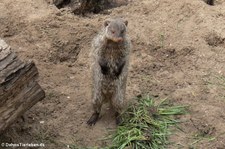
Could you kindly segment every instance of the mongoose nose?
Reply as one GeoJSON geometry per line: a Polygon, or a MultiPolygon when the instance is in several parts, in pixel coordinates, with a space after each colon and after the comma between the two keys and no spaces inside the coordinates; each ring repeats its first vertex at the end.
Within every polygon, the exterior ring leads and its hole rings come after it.
{"type": "Polygon", "coordinates": [[[118,42],[122,42],[123,40],[123,38],[121,37],[117,39],[118,42]]]}

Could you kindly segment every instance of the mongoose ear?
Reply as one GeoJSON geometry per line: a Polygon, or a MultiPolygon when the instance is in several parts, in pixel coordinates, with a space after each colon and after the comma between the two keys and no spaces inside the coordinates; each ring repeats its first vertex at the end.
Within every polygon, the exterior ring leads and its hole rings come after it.
{"type": "Polygon", "coordinates": [[[128,21],[126,19],[124,22],[126,26],[128,25],[128,21]]]}
{"type": "Polygon", "coordinates": [[[105,27],[109,25],[110,21],[108,20],[107,19],[104,23],[104,25],[105,27]]]}

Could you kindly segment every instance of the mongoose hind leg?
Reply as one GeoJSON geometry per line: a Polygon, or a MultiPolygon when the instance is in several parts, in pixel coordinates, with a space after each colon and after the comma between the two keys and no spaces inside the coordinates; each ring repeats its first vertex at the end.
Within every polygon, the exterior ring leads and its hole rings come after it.
{"type": "Polygon", "coordinates": [[[112,99],[111,103],[113,107],[116,112],[115,115],[116,119],[116,123],[117,125],[121,124],[122,120],[121,113],[122,113],[122,109],[124,105],[123,104],[123,96],[119,96],[121,95],[121,93],[117,93],[112,99]]]}
{"type": "Polygon", "coordinates": [[[91,126],[94,125],[95,125],[95,124],[99,118],[99,113],[95,112],[94,112],[87,122],[87,124],[91,126]]]}
{"type": "Polygon", "coordinates": [[[99,117],[99,116],[101,109],[103,103],[102,98],[99,98],[103,96],[102,95],[100,96],[101,93],[97,92],[96,91],[94,95],[93,106],[93,111],[94,111],[92,115],[87,122],[87,124],[91,126],[94,125],[96,125],[94,124],[98,121],[99,117]]]}

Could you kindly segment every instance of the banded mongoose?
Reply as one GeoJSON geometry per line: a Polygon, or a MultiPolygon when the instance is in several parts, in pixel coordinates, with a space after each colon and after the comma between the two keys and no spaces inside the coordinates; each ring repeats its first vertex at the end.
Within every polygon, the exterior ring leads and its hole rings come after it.
{"type": "Polygon", "coordinates": [[[129,39],[126,34],[126,28],[129,22],[121,18],[113,18],[105,20],[103,28],[101,32],[95,37],[92,43],[92,49],[91,54],[92,62],[93,92],[92,90],[93,110],[94,112],[87,122],[88,125],[93,125],[97,122],[101,110],[102,104],[106,102],[110,102],[115,111],[116,118],[116,122],[118,125],[121,121],[121,117],[120,114],[121,114],[124,103],[125,94],[128,71],[130,50],[131,48],[131,43],[129,39]]]}

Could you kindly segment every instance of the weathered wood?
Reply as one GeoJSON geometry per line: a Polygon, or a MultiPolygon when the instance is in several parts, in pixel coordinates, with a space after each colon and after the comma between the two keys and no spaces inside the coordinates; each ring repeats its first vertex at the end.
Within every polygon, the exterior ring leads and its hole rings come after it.
{"type": "Polygon", "coordinates": [[[45,97],[45,93],[37,82],[38,72],[34,62],[31,61],[27,62],[23,62],[18,58],[14,52],[12,52],[10,47],[4,41],[0,39],[0,134],[9,126],[19,117],[30,108],[39,101],[45,97]]]}

